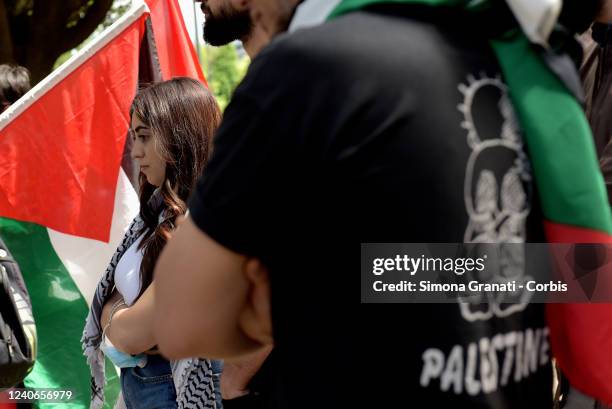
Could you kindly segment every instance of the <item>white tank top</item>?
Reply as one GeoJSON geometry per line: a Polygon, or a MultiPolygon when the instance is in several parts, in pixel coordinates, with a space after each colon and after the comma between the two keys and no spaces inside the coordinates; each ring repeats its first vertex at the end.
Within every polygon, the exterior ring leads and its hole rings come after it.
{"type": "Polygon", "coordinates": [[[138,249],[138,246],[143,238],[142,234],[125,252],[120,259],[115,270],[115,285],[117,289],[122,296],[127,306],[131,306],[139,294],[141,288],[140,271],[143,255],[143,249],[138,249]]]}

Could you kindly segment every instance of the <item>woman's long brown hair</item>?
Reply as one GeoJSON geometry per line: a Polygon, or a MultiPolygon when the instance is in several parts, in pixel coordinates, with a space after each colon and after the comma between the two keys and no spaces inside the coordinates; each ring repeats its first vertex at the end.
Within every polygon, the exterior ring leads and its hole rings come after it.
{"type": "Polygon", "coordinates": [[[151,86],[140,91],[132,102],[131,115],[135,115],[150,128],[162,157],[166,162],[166,174],[160,189],[163,205],[159,208],[151,207],[148,202],[156,188],[148,182],[142,172],[139,177],[140,187],[140,215],[144,222],[141,232],[144,236],[138,248],[144,250],[140,272],[141,280],[141,295],[153,280],[153,270],[158,257],[175,227],[177,217],[185,214],[187,207],[186,203],[206,165],[213,135],[221,121],[221,112],[213,96],[203,84],[191,78],[175,78],[151,86]],[[163,220],[159,222],[160,214],[163,214],[163,220]]]}

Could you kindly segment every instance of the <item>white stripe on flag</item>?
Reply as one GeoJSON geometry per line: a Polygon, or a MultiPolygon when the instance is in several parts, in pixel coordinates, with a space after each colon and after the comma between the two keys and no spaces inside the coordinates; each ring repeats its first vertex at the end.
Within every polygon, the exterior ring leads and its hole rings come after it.
{"type": "Polygon", "coordinates": [[[298,29],[312,27],[321,24],[329,15],[340,2],[340,0],[306,0],[298,6],[298,7],[288,29],[289,33],[298,29]]]}
{"type": "Polygon", "coordinates": [[[96,286],[129,225],[139,210],[139,199],[122,168],[119,175],[115,197],[114,208],[111,230],[110,241],[107,243],[95,240],[65,234],[48,228],[50,241],[56,253],[66,268],[88,304],[92,301],[96,286]]]}

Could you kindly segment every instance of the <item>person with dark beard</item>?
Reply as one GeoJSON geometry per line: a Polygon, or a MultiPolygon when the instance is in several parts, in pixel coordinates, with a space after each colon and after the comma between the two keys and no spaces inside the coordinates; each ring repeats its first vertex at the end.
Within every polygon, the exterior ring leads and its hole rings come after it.
{"type": "MultiPolygon", "coordinates": [[[[479,221],[496,219],[489,209],[516,196],[502,179],[515,179],[521,205],[508,207],[509,212],[526,209],[513,226],[515,243],[544,240],[542,206],[531,192],[536,188],[531,170],[545,161],[524,154],[523,134],[517,125],[541,124],[549,104],[534,104],[534,118],[517,122],[508,91],[539,89],[539,80],[533,74],[516,77],[517,67],[528,61],[543,67],[530,44],[523,39],[521,60],[496,57],[488,40],[517,26],[506,10],[493,20],[467,11],[468,1],[376,2],[353,0],[354,10],[312,29],[299,31],[271,43],[253,63],[225,113],[208,174],[191,200],[190,214],[157,266],[158,342],[163,353],[177,357],[201,352],[230,359],[274,342],[278,355],[274,393],[269,408],[443,407],[468,408],[551,407],[551,372],[547,324],[542,306],[533,304],[512,312],[497,306],[483,310],[477,305],[365,305],[357,300],[360,243],[505,241],[504,232],[479,221]],[[511,151],[485,151],[490,135],[502,135],[515,146],[511,151]],[[524,347],[534,335],[544,343],[537,347],[524,347]],[[263,275],[253,256],[269,269],[269,276],[263,275]],[[479,157],[482,164],[473,178],[472,165],[479,157]],[[179,340],[166,334],[191,332],[179,340]],[[524,356],[531,356],[535,365],[524,366],[524,356]],[[504,200],[498,200],[499,187],[507,192],[504,200]],[[505,68],[508,85],[501,80],[502,64],[505,68]],[[439,10],[422,3],[441,4],[439,10]],[[521,176],[512,171],[519,164],[521,176]]],[[[244,0],[265,21],[264,30],[278,26],[278,16],[293,0],[244,0]]],[[[583,126],[585,120],[568,90],[560,87],[564,100],[572,102],[570,120],[583,126]]],[[[560,140],[546,137],[549,129],[531,128],[525,134],[531,141],[560,140]]],[[[577,164],[592,171],[597,165],[592,157],[577,164]]],[[[605,215],[610,210],[599,194],[596,207],[605,215]]],[[[520,97],[517,111],[530,114],[520,97]]],[[[541,70],[547,84],[554,74],[541,70]]],[[[581,134],[579,140],[588,142],[591,135],[581,134]]],[[[555,156],[563,166],[572,162],[555,156]]],[[[565,113],[559,108],[551,117],[565,113]]],[[[504,3],[491,1],[492,8],[504,3]]]]}
{"type": "MultiPolygon", "coordinates": [[[[258,25],[253,24],[248,10],[237,10],[230,0],[199,0],[205,19],[205,23],[203,27],[203,39],[212,46],[222,46],[237,40],[241,41],[245,50],[251,59],[255,57],[263,47],[269,43],[272,38],[258,25]]],[[[269,347],[257,353],[248,356],[238,361],[227,362],[220,368],[214,368],[215,372],[222,372],[221,379],[221,391],[223,399],[223,405],[224,409],[241,408],[247,408],[254,409],[260,406],[258,396],[269,378],[267,371],[273,356],[268,357],[273,348],[269,347]]],[[[214,364],[222,361],[213,361],[214,364]]]]}
{"type": "Polygon", "coordinates": [[[202,11],[205,17],[205,23],[203,27],[203,37],[206,42],[213,46],[222,46],[231,43],[232,41],[239,40],[243,43],[245,50],[251,59],[271,40],[270,36],[265,35],[265,32],[253,24],[248,10],[237,10],[232,4],[231,0],[196,0],[196,2],[200,2],[202,11]]]}

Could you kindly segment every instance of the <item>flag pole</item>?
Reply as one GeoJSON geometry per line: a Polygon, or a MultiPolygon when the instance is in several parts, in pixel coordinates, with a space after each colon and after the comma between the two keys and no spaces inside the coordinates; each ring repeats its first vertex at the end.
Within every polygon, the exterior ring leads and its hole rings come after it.
{"type": "Polygon", "coordinates": [[[195,34],[195,44],[197,57],[200,64],[201,67],[202,65],[199,40],[198,23],[197,18],[196,1],[193,1],[193,11],[195,34]]]}

